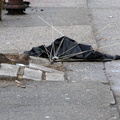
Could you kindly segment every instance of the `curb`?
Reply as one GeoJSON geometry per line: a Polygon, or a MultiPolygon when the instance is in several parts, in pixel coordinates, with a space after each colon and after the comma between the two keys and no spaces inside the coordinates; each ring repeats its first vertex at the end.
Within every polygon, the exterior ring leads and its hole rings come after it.
{"type": "Polygon", "coordinates": [[[29,57],[32,59],[29,61],[29,65],[27,65],[19,64],[19,63],[15,65],[3,63],[0,64],[0,77],[1,81],[3,79],[8,79],[10,78],[20,80],[24,79],[27,80],[41,81],[45,80],[43,81],[64,81],[64,73],[65,72],[61,71],[48,67],[46,67],[40,64],[38,64],[38,60],[40,62],[46,62],[43,64],[49,65],[49,62],[46,60],[39,58],[33,57],[29,57]]]}

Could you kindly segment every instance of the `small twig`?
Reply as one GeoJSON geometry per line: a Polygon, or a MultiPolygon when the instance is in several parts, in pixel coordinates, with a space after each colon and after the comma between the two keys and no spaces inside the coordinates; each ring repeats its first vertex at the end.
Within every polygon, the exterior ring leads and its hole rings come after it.
{"type": "Polygon", "coordinates": [[[15,82],[21,85],[23,84],[23,83],[17,80],[15,80],[15,82]]]}
{"type": "Polygon", "coordinates": [[[14,81],[17,83],[18,83],[18,87],[25,88],[27,87],[23,85],[23,83],[17,80],[14,81]]]}

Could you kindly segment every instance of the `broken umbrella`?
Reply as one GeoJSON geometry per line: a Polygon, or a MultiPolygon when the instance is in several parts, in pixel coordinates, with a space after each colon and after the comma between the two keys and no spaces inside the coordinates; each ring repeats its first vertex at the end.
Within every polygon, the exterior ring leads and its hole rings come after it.
{"type": "Polygon", "coordinates": [[[65,36],[64,35],[63,37],[56,39],[52,44],[48,46],[42,45],[37,47],[33,47],[30,51],[26,51],[23,53],[30,55],[28,56],[33,56],[47,58],[52,62],[65,61],[107,61],[116,60],[120,59],[120,56],[116,55],[114,56],[107,54],[105,54],[93,49],[91,45],[87,45],[78,43],[74,40],[65,36]]]}

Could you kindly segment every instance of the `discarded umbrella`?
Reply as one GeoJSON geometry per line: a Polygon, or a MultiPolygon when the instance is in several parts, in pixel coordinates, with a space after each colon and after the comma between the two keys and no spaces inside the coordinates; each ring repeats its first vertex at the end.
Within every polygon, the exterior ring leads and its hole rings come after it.
{"type": "Polygon", "coordinates": [[[28,56],[33,56],[47,58],[52,62],[65,61],[76,61],[74,62],[79,61],[107,61],[116,60],[120,59],[120,56],[116,55],[114,56],[107,54],[105,54],[93,49],[91,45],[87,45],[78,43],[74,40],[65,36],[62,37],[57,39],[52,43],[52,44],[48,46],[42,45],[37,47],[33,47],[30,51],[26,51],[23,53],[30,55],[28,56]]]}

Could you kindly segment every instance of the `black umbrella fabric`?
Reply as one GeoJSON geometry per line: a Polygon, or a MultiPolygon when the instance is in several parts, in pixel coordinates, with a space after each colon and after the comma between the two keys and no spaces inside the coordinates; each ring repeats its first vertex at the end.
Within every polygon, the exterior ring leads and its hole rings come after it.
{"type": "Polygon", "coordinates": [[[42,45],[37,47],[33,47],[30,51],[26,51],[23,53],[30,55],[28,56],[33,56],[47,58],[52,62],[57,61],[55,62],[60,61],[104,61],[102,62],[107,61],[116,60],[120,59],[120,56],[116,55],[114,56],[107,54],[102,53],[98,51],[95,51],[92,47],[91,45],[80,44],[78,43],[74,40],[65,36],[64,35],[63,37],[56,39],[52,44],[48,46],[42,45]]]}

